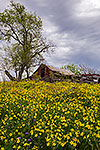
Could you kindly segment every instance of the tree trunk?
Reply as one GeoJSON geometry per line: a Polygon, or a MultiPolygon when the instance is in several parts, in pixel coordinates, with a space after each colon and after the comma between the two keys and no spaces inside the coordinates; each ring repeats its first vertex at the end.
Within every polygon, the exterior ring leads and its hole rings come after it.
{"type": "Polygon", "coordinates": [[[24,66],[22,65],[21,69],[20,69],[18,77],[18,81],[20,81],[22,79],[22,75],[24,71],[24,66]]]}
{"type": "Polygon", "coordinates": [[[6,69],[5,72],[5,73],[11,81],[16,81],[17,79],[10,74],[6,69]]]}
{"type": "Polygon", "coordinates": [[[15,70],[16,77],[17,79],[17,70],[15,70]]]}
{"type": "Polygon", "coordinates": [[[21,69],[19,72],[18,80],[20,81],[22,79],[22,75],[24,70],[21,69]]]}
{"type": "Polygon", "coordinates": [[[29,78],[29,73],[28,68],[26,69],[27,79],[29,78]]]}

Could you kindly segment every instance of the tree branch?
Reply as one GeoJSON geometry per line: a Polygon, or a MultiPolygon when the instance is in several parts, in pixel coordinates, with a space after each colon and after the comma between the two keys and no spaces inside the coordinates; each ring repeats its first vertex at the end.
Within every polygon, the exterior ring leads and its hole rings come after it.
{"type": "Polygon", "coordinates": [[[7,23],[7,24],[11,29],[13,32],[13,34],[17,37],[13,39],[17,40],[22,46],[23,44],[20,40],[17,34],[11,25],[12,24],[7,23]]]}
{"type": "MultiPolygon", "coordinates": [[[[5,37],[8,36],[12,37],[13,39],[17,40],[12,34],[7,34],[1,31],[1,28],[0,30],[1,34],[5,36],[5,37]]],[[[22,45],[23,44],[19,41],[21,40],[18,40],[20,44],[22,45]]]]}

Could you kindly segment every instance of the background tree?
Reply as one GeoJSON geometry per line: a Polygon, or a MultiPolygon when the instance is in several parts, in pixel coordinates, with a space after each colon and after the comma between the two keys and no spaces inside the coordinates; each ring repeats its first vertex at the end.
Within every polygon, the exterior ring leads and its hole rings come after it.
{"type": "Polygon", "coordinates": [[[89,66],[85,64],[80,64],[79,66],[81,70],[81,74],[100,74],[100,72],[96,69],[89,66]]]}
{"type": "Polygon", "coordinates": [[[80,75],[81,74],[81,70],[79,66],[74,64],[68,64],[70,65],[66,65],[61,68],[63,69],[67,69],[74,73],[76,75],[80,75]]]}
{"type": "Polygon", "coordinates": [[[49,42],[48,43],[44,37],[43,39],[42,32],[43,28],[42,26],[42,22],[41,18],[34,13],[33,15],[30,11],[30,13],[28,13],[24,6],[18,3],[14,3],[13,1],[10,1],[10,7],[9,9],[5,9],[4,12],[0,13],[0,39],[8,42],[6,48],[4,48],[5,54],[3,57],[3,58],[6,68],[14,70],[16,74],[16,78],[19,80],[23,79],[22,78],[22,75],[24,71],[27,73],[27,78],[29,77],[29,73],[31,68],[35,66],[40,64],[44,59],[43,55],[46,53],[53,51],[54,46],[49,42]]]}
{"type": "Polygon", "coordinates": [[[78,75],[85,74],[100,74],[100,72],[94,68],[91,67],[85,64],[81,64],[77,65],[73,64],[68,64],[70,65],[66,65],[61,68],[63,69],[67,69],[73,72],[74,74],[80,76],[78,75]]]}

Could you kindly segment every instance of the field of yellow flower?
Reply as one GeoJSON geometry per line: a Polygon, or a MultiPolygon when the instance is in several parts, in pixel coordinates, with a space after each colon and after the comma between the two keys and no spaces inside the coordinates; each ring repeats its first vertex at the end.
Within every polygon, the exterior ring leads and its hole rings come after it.
{"type": "Polygon", "coordinates": [[[3,150],[99,150],[100,148],[100,84],[91,85],[84,83],[83,84],[63,82],[49,83],[41,81],[37,82],[33,81],[26,81],[28,82],[22,81],[24,82],[0,82],[0,149],[3,150]]]}

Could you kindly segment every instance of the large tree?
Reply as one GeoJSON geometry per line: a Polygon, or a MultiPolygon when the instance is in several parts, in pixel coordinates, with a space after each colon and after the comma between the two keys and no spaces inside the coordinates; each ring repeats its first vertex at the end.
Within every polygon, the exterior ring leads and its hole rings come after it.
{"type": "Polygon", "coordinates": [[[47,52],[49,52],[53,50],[53,46],[49,41],[48,43],[44,37],[43,39],[42,33],[43,27],[41,18],[34,13],[28,12],[24,6],[18,3],[14,3],[13,1],[10,1],[10,6],[9,8],[4,10],[4,12],[0,13],[0,40],[3,40],[8,42],[8,45],[3,49],[5,52],[3,59],[7,68],[12,69],[15,71],[17,80],[21,80],[22,79],[22,75],[25,70],[27,74],[27,78],[29,77],[29,73],[31,68],[35,66],[40,64],[44,59],[43,55],[47,52]]]}

